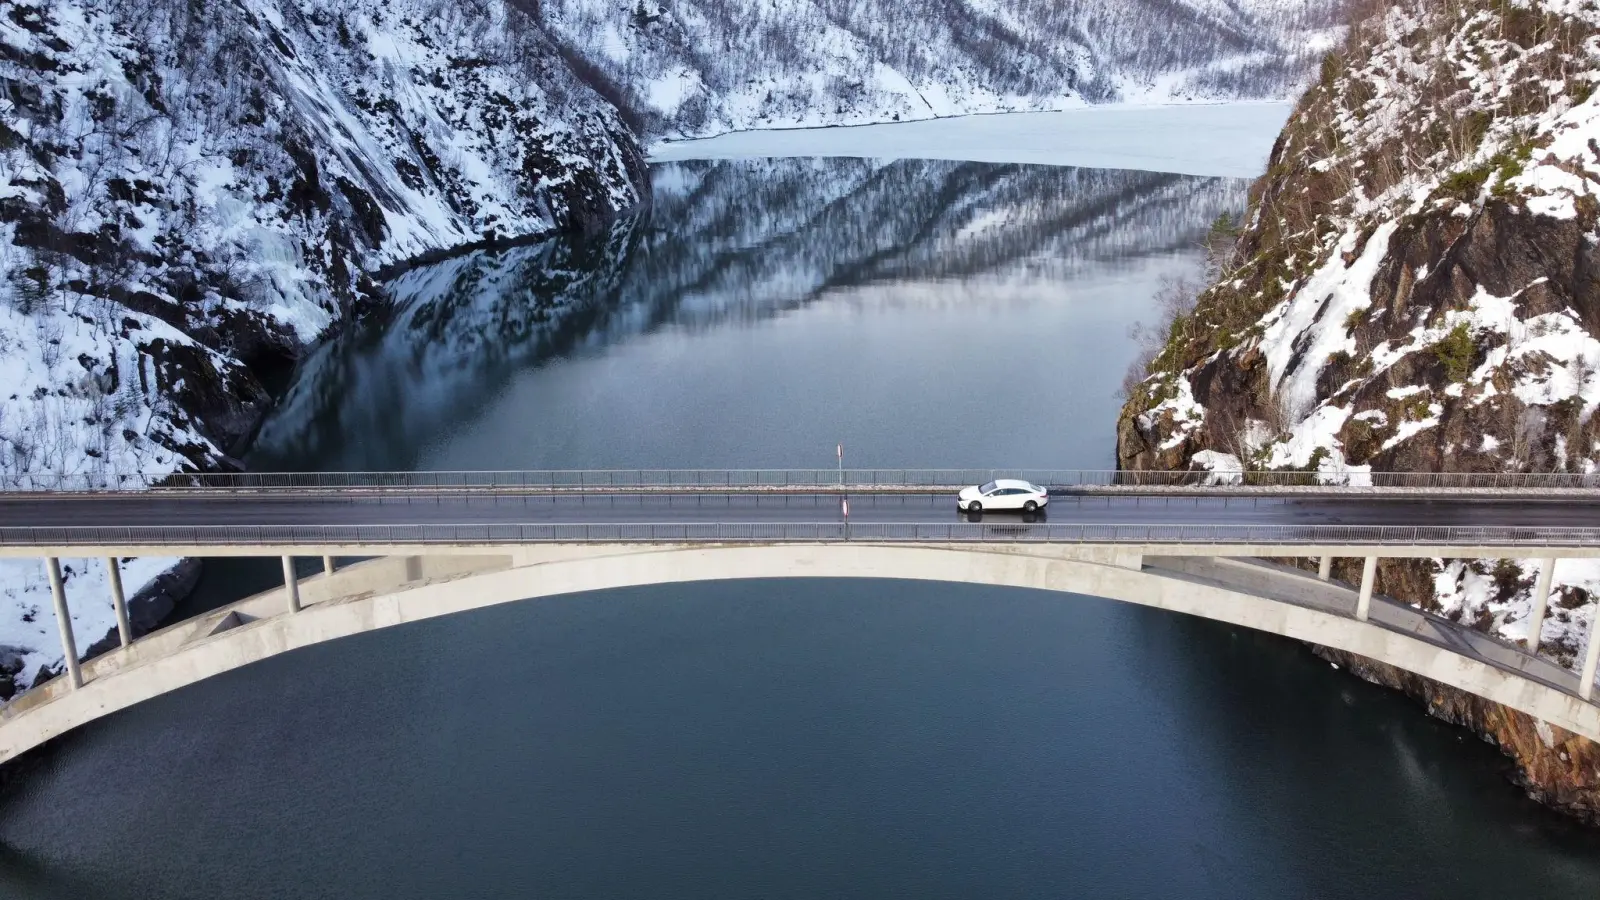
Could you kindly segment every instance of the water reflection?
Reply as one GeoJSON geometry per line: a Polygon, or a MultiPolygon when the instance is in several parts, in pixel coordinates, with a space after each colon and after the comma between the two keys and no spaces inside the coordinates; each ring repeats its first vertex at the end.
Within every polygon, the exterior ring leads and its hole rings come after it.
{"type": "MultiPolygon", "coordinates": [[[[474,253],[411,272],[391,283],[396,308],[385,320],[332,341],[310,357],[276,415],[264,427],[250,460],[255,468],[411,468],[431,441],[485,416],[493,399],[518,373],[556,359],[667,327],[699,331],[734,323],[754,323],[828,299],[882,309],[1004,308],[1055,296],[1151,259],[1192,255],[1193,245],[1218,213],[1243,207],[1245,182],[1154,173],[946,162],[794,159],[678,163],[656,167],[654,208],[587,242],[557,240],[507,251],[474,253]]],[[[1130,308],[1141,302],[1137,289],[1124,299],[1130,308]]]]}

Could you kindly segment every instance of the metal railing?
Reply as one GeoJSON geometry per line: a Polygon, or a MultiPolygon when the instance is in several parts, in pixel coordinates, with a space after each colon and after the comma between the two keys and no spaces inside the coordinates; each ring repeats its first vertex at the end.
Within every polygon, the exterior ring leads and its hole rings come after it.
{"type": "Polygon", "coordinates": [[[913,487],[939,488],[983,483],[998,478],[1017,478],[1060,489],[1217,487],[1270,488],[1313,487],[1385,488],[1391,489],[1600,490],[1600,474],[1487,472],[1167,471],[875,468],[869,469],[713,469],[372,472],[111,473],[77,474],[30,473],[0,476],[0,490],[15,492],[130,492],[154,490],[281,491],[427,490],[754,489],[913,487]]]}
{"type": "Polygon", "coordinates": [[[1600,528],[1574,527],[1342,525],[1060,524],[1014,520],[976,523],[723,523],[292,525],[0,527],[0,546],[23,547],[281,546],[504,545],[548,543],[730,544],[753,543],[830,543],[834,542],[911,543],[1015,542],[1077,544],[1255,545],[1523,547],[1544,548],[1600,546],[1600,528]]]}

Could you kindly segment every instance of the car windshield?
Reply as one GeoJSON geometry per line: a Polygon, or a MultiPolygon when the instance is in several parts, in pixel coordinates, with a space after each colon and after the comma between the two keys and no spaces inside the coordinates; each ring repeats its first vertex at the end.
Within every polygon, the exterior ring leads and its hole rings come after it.
{"type": "Polygon", "coordinates": [[[997,485],[996,483],[991,481],[979,487],[979,492],[986,495],[991,493],[996,489],[997,485]]]}

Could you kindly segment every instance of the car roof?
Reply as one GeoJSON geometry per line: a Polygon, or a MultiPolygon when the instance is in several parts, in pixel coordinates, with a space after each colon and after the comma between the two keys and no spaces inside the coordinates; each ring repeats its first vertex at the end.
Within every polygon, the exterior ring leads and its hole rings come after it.
{"type": "Polygon", "coordinates": [[[1004,488],[1031,488],[1034,486],[1027,481],[1015,479],[995,479],[994,482],[997,487],[1004,488]]]}

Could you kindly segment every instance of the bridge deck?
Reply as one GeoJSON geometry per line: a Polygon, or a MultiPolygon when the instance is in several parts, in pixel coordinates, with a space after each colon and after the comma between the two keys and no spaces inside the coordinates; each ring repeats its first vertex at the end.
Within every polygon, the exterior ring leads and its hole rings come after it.
{"type": "Polygon", "coordinates": [[[913,542],[982,540],[1099,543],[1302,545],[1537,546],[1600,549],[1600,504],[1587,498],[1488,499],[1454,496],[1060,496],[1037,517],[993,512],[980,518],[959,514],[950,493],[896,491],[850,495],[847,520],[839,496],[825,493],[722,490],[687,494],[642,492],[470,493],[409,490],[398,494],[333,494],[317,489],[241,494],[190,491],[96,494],[0,494],[0,547],[13,549],[61,547],[183,547],[444,544],[499,545],[542,542],[783,541],[859,540],[913,542]]]}

